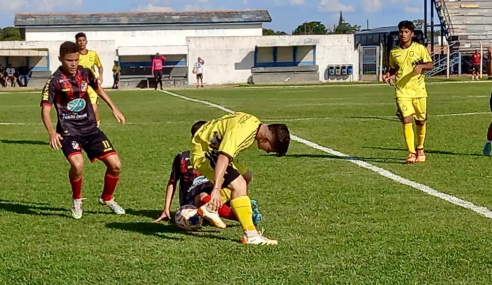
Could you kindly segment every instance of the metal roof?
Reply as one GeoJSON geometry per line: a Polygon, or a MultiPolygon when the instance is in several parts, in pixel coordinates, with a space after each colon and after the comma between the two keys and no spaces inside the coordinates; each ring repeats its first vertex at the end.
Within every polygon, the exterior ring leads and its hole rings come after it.
{"type": "MultiPolygon", "coordinates": [[[[397,32],[399,31],[398,26],[389,26],[385,27],[381,27],[370,29],[366,29],[359,31],[355,32],[356,35],[363,34],[383,33],[397,32]]],[[[421,29],[415,29],[415,31],[421,31],[421,29]]]]}
{"type": "Polygon", "coordinates": [[[38,14],[22,13],[16,14],[14,23],[16,27],[52,27],[85,26],[135,26],[158,25],[174,25],[178,24],[191,25],[209,24],[240,23],[254,23],[271,22],[272,20],[268,10],[243,10],[241,11],[191,11],[169,12],[138,12],[116,13],[94,13],[72,14],[38,14]]]}

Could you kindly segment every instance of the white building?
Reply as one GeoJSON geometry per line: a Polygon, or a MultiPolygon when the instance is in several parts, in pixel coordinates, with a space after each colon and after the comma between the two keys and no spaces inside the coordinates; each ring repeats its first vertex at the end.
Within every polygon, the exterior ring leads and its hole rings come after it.
{"type": "MultiPolygon", "coordinates": [[[[97,51],[101,58],[104,68],[104,87],[112,86],[111,68],[115,59],[119,61],[122,68],[122,75],[131,76],[151,76],[149,68],[152,56],[158,52],[166,56],[166,70],[174,77],[188,77],[191,73],[194,63],[199,56],[205,60],[204,80],[206,84],[218,84],[245,83],[251,80],[254,71],[272,73],[272,80],[288,81],[281,78],[297,78],[288,75],[298,69],[309,69],[311,73],[316,69],[316,81],[343,80],[358,79],[358,53],[354,45],[353,35],[295,36],[262,36],[262,24],[272,20],[267,10],[247,10],[241,11],[185,12],[65,14],[15,14],[15,26],[20,28],[25,41],[19,42],[0,42],[0,64],[8,64],[19,65],[21,61],[27,62],[35,72],[49,71],[53,72],[59,65],[58,57],[59,45],[66,40],[75,41],[75,33],[84,32],[87,36],[89,49],[97,51]],[[353,66],[354,76],[334,77],[328,76],[326,70],[328,65],[353,66]]],[[[194,81],[191,75],[188,82],[193,85],[194,81]]]]}

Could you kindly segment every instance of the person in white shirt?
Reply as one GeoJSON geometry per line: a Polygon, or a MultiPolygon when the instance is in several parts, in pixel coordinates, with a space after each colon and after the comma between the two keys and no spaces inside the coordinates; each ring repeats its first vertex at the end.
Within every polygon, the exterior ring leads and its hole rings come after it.
{"type": "Polygon", "coordinates": [[[203,89],[203,70],[204,60],[200,57],[198,57],[198,61],[195,64],[193,69],[193,73],[196,74],[197,82],[197,88],[199,88],[201,86],[203,89]]]}
{"type": "Polygon", "coordinates": [[[6,73],[7,81],[6,79],[7,83],[10,79],[11,85],[11,87],[15,87],[16,82],[16,78],[15,76],[16,72],[15,68],[12,67],[12,64],[8,64],[8,67],[5,72],[6,73]]]}

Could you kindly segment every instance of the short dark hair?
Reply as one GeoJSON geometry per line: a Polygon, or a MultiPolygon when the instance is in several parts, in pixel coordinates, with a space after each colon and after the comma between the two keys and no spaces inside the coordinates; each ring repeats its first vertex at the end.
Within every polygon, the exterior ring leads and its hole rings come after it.
{"type": "Polygon", "coordinates": [[[271,124],[267,126],[272,136],[272,145],[278,157],[280,157],[285,156],[288,150],[290,142],[290,133],[288,127],[284,124],[271,124]]]}
{"type": "Polygon", "coordinates": [[[63,57],[68,54],[71,54],[80,52],[80,48],[79,47],[76,43],[68,41],[65,42],[60,45],[60,56],[63,57]]]}
{"type": "Polygon", "coordinates": [[[80,32],[75,35],[75,39],[76,41],[80,38],[82,37],[86,39],[87,39],[86,34],[82,32],[80,32]]]}
{"type": "Polygon", "coordinates": [[[413,32],[414,32],[415,28],[414,22],[410,21],[404,20],[406,21],[401,21],[398,25],[398,29],[400,30],[404,28],[405,28],[413,32]]]}
{"type": "Polygon", "coordinates": [[[191,129],[192,138],[195,134],[200,128],[202,126],[207,122],[205,121],[199,121],[195,123],[194,124],[191,129]]]}

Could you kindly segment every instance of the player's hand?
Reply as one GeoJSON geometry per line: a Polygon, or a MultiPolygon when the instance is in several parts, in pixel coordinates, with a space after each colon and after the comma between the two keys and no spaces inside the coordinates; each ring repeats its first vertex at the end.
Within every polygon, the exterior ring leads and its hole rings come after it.
{"type": "Polygon", "coordinates": [[[163,220],[166,220],[167,221],[171,219],[171,216],[169,211],[167,210],[163,210],[163,211],[160,216],[153,221],[154,222],[159,222],[163,220]]]}
{"type": "Polygon", "coordinates": [[[51,148],[57,150],[61,148],[62,146],[61,144],[61,140],[63,140],[63,137],[61,135],[57,133],[52,133],[54,134],[50,134],[50,144],[51,148]]]}
{"type": "Polygon", "coordinates": [[[417,65],[416,65],[413,72],[414,72],[414,74],[418,75],[422,74],[423,70],[421,65],[419,64],[417,65]]]}
{"type": "Polygon", "coordinates": [[[211,197],[209,204],[210,204],[212,209],[215,211],[217,211],[222,205],[222,198],[220,193],[220,189],[218,189],[214,188],[210,195],[211,197]]]}
{"type": "Polygon", "coordinates": [[[124,116],[118,109],[114,109],[113,111],[113,115],[118,122],[124,124],[125,124],[126,120],[124,116]]]}

